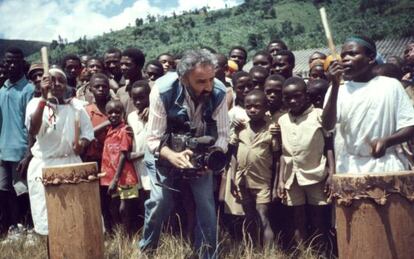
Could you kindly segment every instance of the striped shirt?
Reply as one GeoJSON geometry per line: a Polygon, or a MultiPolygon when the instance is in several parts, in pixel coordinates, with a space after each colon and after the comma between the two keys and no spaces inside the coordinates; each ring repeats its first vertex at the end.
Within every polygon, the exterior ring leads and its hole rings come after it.
{"type": "MultiPolygon", "coordinates": [[[[147,123],[148,133],[147,143],[150,151],[154,153],[159,146],[161,138],[165,134],[167,127],[167,114],[163,103],[160,96],[157,82],[152,89],[150,95],[150,104],[148,124],[147,123]]],[[[215,146],[222,148],[224,152],[226,152],[229,139],[229,124],[228,111],[225,97],[222,101],[216,108],[212,115],[212,119],[217,122],[217,129],[218,137],[216,141],[215,146]]],[[[185,87],[184,88],[184,93],[185,97],[183,106],[187,108],[188,117],[196,129],[196,136],[203,136],[206,129],[205,123],[203,120],[203,105],[201,104],[196,107],[185,87]]]]}

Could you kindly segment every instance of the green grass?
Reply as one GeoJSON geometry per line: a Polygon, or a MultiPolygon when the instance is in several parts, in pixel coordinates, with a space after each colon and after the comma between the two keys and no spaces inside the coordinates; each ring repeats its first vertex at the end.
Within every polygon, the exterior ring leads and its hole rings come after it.
{"type": "MultiPolygon", "coordinates": [[[[139,239],[139,234],[131,239],[126,238],[122,232],[118,231],[113,236],[105,238],[105,258],[117,258],[121,259],[138,258],[157,258],[161,259],[184,258],[195,258],[190,243],[178,236],[173,236],[169,234],[162,234],[159,247],[153,254],[149,255],[141,253],[137,246],[137,242],[139,239]]],[[[289,254],[286,253],[276,246],[264,250],[253,246],[249,240],[245,240],[241,242],[235,242],[224,232],[219,243],[220,251],[220,258],[233,258],[264,259],[287,258],[309,259],[324,258],[318,254],[313,250],[309,246],[305,248],[301,247],[289,254]]],[[[24,239],[8,244],[0,244],[0,258],[39,259],[47,258],[47,249],[46,238],[37,238],[33,246],[26,245],[24,239]]]]}

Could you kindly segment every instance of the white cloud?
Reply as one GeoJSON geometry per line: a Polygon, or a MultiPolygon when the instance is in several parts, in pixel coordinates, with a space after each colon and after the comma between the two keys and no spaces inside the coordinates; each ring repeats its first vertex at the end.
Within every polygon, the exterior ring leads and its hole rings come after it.
{"type": "Polygon", "coordinates": [[[205,6],[209,6],[212,10],[217,9],[223,8],[227,5],[229,7],[235,6],[241,2],[240,0],[225,0],[227,1],[219,0],[199,0],[195,1],[187,0],[178,0],[179,4],[178,10],[180,11],[189,10],[197,8],[201,8],[205,6]]]}
{"type": "Polygon", "coordinates": [[[122,5],[123,0],[40,0],[36,1],[26,0],[19,1],[13,0],[4,0],[0,2],[0,31],[4,38],[49,41],[57,39],[59,35],[63,38],[73,41],[85,35],[89,38],[113,30],[118,30],[125,27],[129,24],[134,25],[136,18],[146,18],[148,14],[157,15],[169,15],[174,11],[177,13],[187,10],[208,6],[212,9],[224,8],[226,4],[229,7],[239,4],[242,0],[178,0],[178,6],[173,8],[163,9],[155,6],[151,6],[148,0],[136,0],[132,6],[124,8],[120,13],[110,17],[105,16],[102,11],[115,5],[122,5]]]}

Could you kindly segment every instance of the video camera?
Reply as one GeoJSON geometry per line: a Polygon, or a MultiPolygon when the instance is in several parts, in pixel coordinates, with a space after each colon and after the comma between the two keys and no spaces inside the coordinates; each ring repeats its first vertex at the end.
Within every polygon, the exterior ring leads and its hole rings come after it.
{"type": "MultiPolygon", "coordinates": [[[[206,170],[206,168],[214,172],[220,172],[226,166],[226,154],[219,148],[214,146],[216,140],[214,137],[205,135],[206,136],[195,137],[196,128],[191,126],[191,123],[185,122],[183,127],[181,127],[181,132],[177,133],[169,133],[163,144],[166,145],[175,152],[181,152],[187,149],[191,150],[193,154],[190,158],[190,162],[194,167],[182,169],[174,168],[173,171],[177,172],[178,170],[180,176],[191,178],[199,176],[198,173],[206,170]]],[[[168,163],[170,168],[172,165],[165,160],[163,164],[168,163]]]]}

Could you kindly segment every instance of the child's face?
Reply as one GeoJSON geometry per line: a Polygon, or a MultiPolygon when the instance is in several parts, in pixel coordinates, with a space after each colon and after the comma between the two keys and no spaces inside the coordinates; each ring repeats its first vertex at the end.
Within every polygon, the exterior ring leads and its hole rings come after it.
{"type": "Polygon", "coordinates": [[[105,80],[101,78],[96,78],[91,81],[90,82],[90,88],[96,100],[108,100],[109,92],[110,91],[109,88],[108,81],[105,80]]]}
{"type": "Polygon", "coordinates": [[[239,69],[241,72],[242,67],[245,65],[246,61],[246,57],[243,51],[239,49],[233,49],[230,54],[230,60],[232,60],[236,63],[237,63],[239,69]]]}
{"type": "Polygon", "coordinates": [[[273,80],[267,80],[265,83],[264,90],[268,103],[269,107],[280,107],[282,104],[282,92],[283,86],[282,82],[273,80]]]}
{"type": "Polygon", "coordinates": [[[90,80],[90,76],[91,77],[89,73],[90,72],[85,71],[84,73],[83,71],[79,77],[79,79],[82,85],[83,85],[87,84],[90,80]]]}
{"type": "Polygon", "coordinates": [[[408,43],[404,51],[404,58],[408,65],[414,65],[414,43],[408,43]]]}
{"type": "Polygon", "coordinates": [[[306,89],[300,86],[293,84],[284,87],[282,92],[283,94],[283,100],[287,108],[288,107],[289,108],[289,112],[290,112],[295,115],[300,115],[303,111],[304,107],[308,104],[307,103],[306,89]]]}
{"type": "Polygon", "coordinates": [[[167,72],[174,69],[175,65],[175,61],[173,57],[169,55],[163,55],[159,57],[158,61],[162,64],[164,69],[164,73],[168,73],[167,72]]]}
{"type": "Polygon", "coordinates": [[[123,75],[126,79],[130,79],[134,77],[138,72],[138,66],[134,62],[129,56],[122,56],[121,59],[120,63],[121,67],[121,71],[123,75]]]}
{"type": "Polygon", "coordinates": [[[95,59],[92,59],[87,62],[87,69],[90,73],[91,74],[99,73],[103,71],[103,65],[100,61],[95,59]]]}
{"type": "Polygon", "coordinates": [[[246,97],[244,103],[245,109],[247,114],[251,121],[255,121],[262,120],[264,117],[267,110],[266,101],[264,96],[258,96],[254,94],[253,94],[246,97]]]}
{"type": "Polygon", "coordinates": [[[262,73],[258,72],[253,72],[251,75],[252,79],[252,83],[253,83],[255,89],[263,89],[264,84],[266,79],[266,75],[262,73]]]}
{"type": "Polygon", "coordinates": [[[109,120],[111,124],[111,126],[115,126],[119,125],[122,121],[123,113],[123,108],[121,104],[111,102],[107,104],[106,108],[106,112],[109,120]]]}
{"type": "Polygon", "coordinates": [[[248,92],[249,92],[254,89],[254,86],[250,77],[244,76],[239,78],[234,86],[234,87],[236,91],[236,97],[240,100],[244,100],[244,99],[248,92]]]}
{"type": "Polygon", "coordinates": [[[153,81],[157,80],[160,77],[164,74],[164,70],[157,66],[150,64],[146,67],[145,72],[145,73],[148,78],[148,80],[153,81]]]}
{"type": "Polygon", "coordinates": [[[309,80],[323,79],[325,80],[327,79],[323,66],[316,65],[318,66],[311,67],[313,68],[309,71],[309,80]]]}
{"type": "Polygon", "coordinates": [[[120,61],[121,57],[120,57],[119,53],[107,53],[106,55],[105,53],[104,60],[105,66],[107,70],[108,71],[113,75],[118,75],[120,72],[120,61]]]}
{"type": "Polygon", "coordinates": [[[283,76],[288,79],[291,75],[292,71],[292,64],[288,61],[288,57],[283,55],[277,55],[274,59],[273,66],[274,70],[273,70],[274,72],[283,76]]]}
{"type": "Polygon", "coordinates": [[[283,49],[284,49],[282,45],[279,43],[273,43],[268,46],[268,51],[274,59],[274,57],[276,57],[278,51],[282,50],[283,49]]]}
{"type": "Polygon", "coordinates": [[[41,90],[40,89],[41,80],[43,75],[43,70],[37,70],[33,72],[32,73],[29,79],[32,81],[35,86],[37,90],[41,90]]]}
{"type": "Polygon", "coordinates": [[[149,106],[149,95],[147,91],[146,91],[144,87],[137,87],[131,89],[131,97],[133,101],[134,106],[136,107],[139,112],[141,112],[146,108],[149,106]]]}
{"type": "Polygon", "coordinates": [[[316,108],[323,108],[323,105],[326,92],[326,88],[316,85],[310,86],[308,86],[307,93],[309,100],[316,108]]]}
{"type": "Polygon", "coordinates": [[[269,71],[270,71],[271,66],[271,62],[269,60],[267,56],[259,54],[259,55],[254,56],[253,61],[253,65],[256,66],[261,66],[265,68],[269,71]]]}
{"type": "Polygon", "coordinates": [[[68,59],[65,64],[64,71],[68,79],[73,79],[78,77],[81,71],[81,64],[78,60],[68,59]]]}
{"type": "Polygon", "coordinates": [[[315,60],[319,59],[323,60],[326,59],[326,56],[322,55],[324,54],[318,53],[314,53],[310,56],[309,60],[309,64],[310,64],[315,60]]]}

